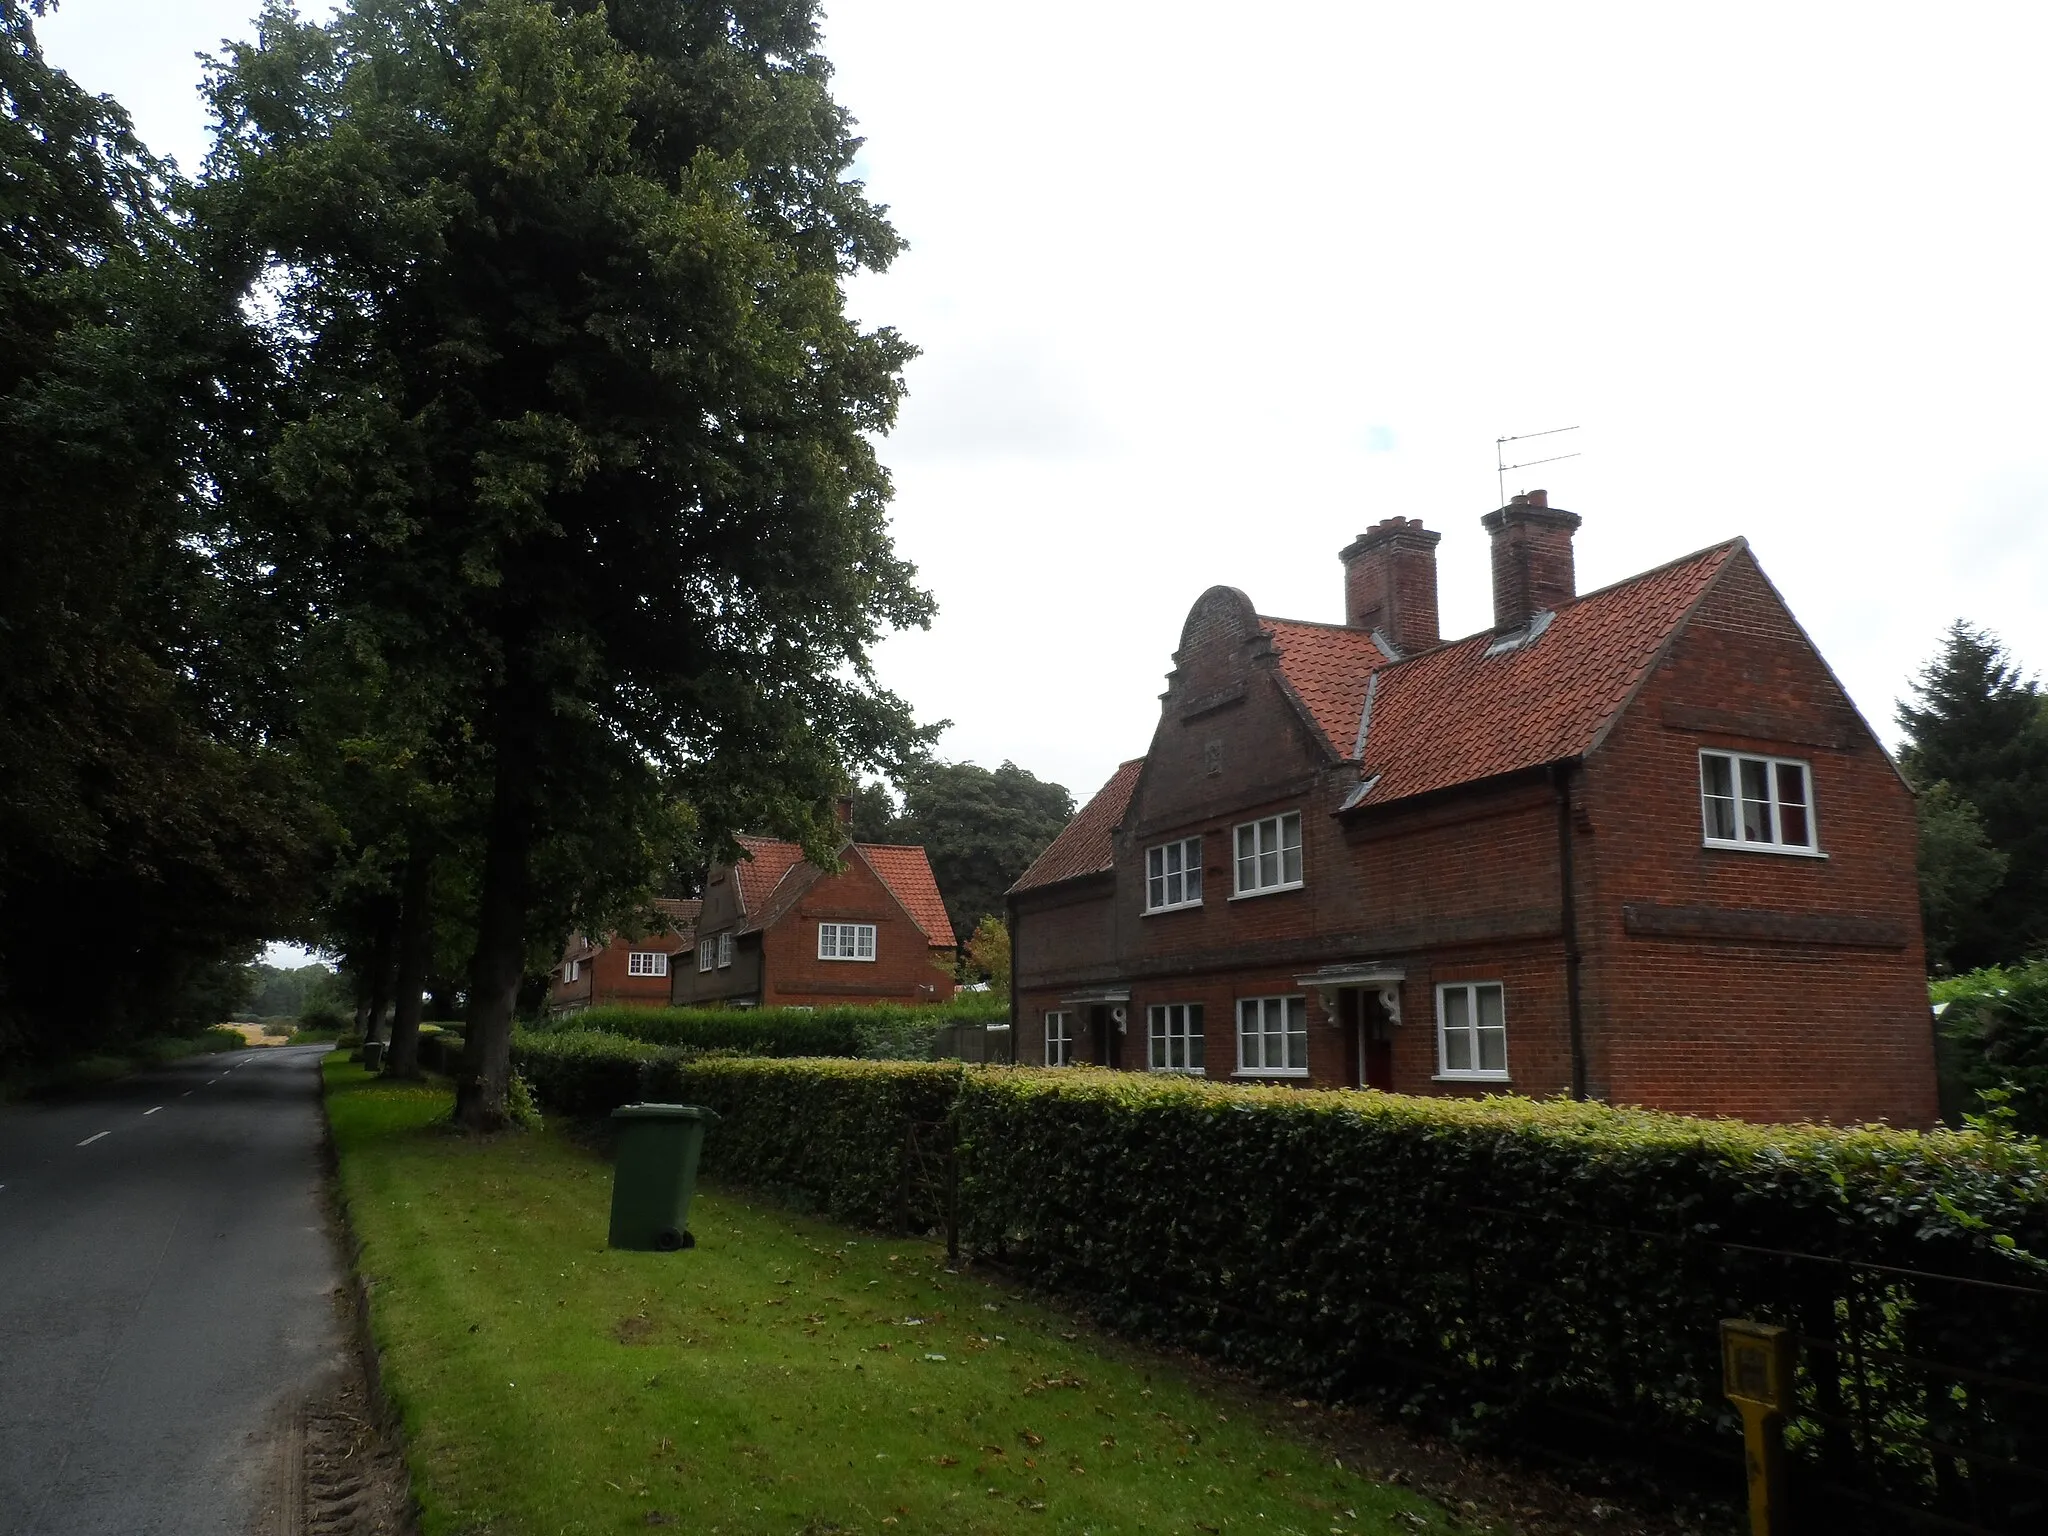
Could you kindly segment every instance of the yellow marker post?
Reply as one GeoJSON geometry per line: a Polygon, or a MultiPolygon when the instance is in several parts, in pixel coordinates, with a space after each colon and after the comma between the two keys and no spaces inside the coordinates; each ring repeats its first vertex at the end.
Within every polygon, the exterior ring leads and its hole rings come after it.
{"type": "Polygon", "coordinates": [[[1788,1329],[1744,1320],[1724,1320],[1720,1326],[1725,1396],[1736,1406],[1744,1421],[1751,1536],[1786,1536],[1782,1423],[1793,1392],[1793,1339],[1788,1329]]]}

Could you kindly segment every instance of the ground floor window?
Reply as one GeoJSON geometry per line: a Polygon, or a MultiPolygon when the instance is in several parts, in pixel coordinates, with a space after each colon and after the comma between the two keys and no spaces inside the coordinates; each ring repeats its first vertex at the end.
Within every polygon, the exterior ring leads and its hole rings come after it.
{"type": "Polygon", "coordinates": [[[628,976],[662,977],[668,975],[668,955],[663,952],[628,952],[628,976]]]}
{"type": "Polygon", "coordinates": [[[1074,1042],[1073,1031],[1073,1015],[1065,1010],[1045,1013],[1045,1064],[1051,1066],[1064,1066],[1072,1063],[1074,1042]]]}
{"type": "Polygon", "coordinates": [[[1205,1069],[1203,1007],[1199,1004],[1164,1004],[1149,1007],[1149,1068],[1155,1071],[1202,1073],[1205,1069]]]}
{"type": "Polygon", "coordinates": [[[1503,1079],[1507,1077],[1503,985],[1496,982],[1461,982],[1440,985],[1437,989],[1441,1076],[1448,1077],[1503,1079]]]}
{"type": "Polygon", "coordinates": [[[1269,1075],[1306,1075],[1308,1069],[1306,1003],[1304,995],[1239,999],[1238,1008],[1239,1071],[1246,1074],[1269,1075]]]}

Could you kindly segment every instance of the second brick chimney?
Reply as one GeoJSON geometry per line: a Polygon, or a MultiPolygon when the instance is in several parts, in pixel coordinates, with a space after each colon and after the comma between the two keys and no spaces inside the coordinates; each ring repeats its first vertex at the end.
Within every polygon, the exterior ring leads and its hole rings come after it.
{"type": "Polygon", "coordinates": [[[1576,513],[1548,507],[1546,490],[1515,494],[1510,504],[1485,515],[1481,522],[1490,535],[1495,631],[1518,628],[1539,612],[1552,609],[1576,596],[1573,537],[1582,520],[1576,513]]]}
{"type": "Polygon", "coordinates": [[[1339,554],[1346,571],[1345,621],[1348,626],[1379,632],[1404,656],[1440,644],[1435,550],[1442,534],[1425,529],[1419,520],[1395,517],[1382,521],[1358,537],[1339,554]]]}

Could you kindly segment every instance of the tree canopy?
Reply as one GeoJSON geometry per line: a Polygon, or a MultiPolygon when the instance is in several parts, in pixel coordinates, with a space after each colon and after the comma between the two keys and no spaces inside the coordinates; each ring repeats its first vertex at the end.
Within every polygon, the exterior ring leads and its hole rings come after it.
{"type": "Polygon", "coordinates": [[[886,628],[927,623],[932,605],[891,546],[873,437],[892,423],[909,346],[844,314],[843,278],[888,264],[901,242],[848,171],[859,143],[832,97],[810,1],[358,0],[315,24],[274,3],[253,42],[215,63],[209,90],[223,127],[196,204],[204,235],[272,314],[267,333],[282,366],[278,432],[251,515],[256,558],[291,569],[308,617],[308,650],[401,679],[408,702],[367,722],[376,740],[420,746],[427,777],[475,804],[478,885],[462,1116],[480,1126],[502,1119],[511,1010],[534,954],[572,923],[602,931],[610,914],[586,909],[650,885],[686,842],[729,853],[734,830],[767,826],[830,857],[833,799],[850,766],[893,767],[922,739],[905,705],[874,682],[868,653],[886,628]]]}
{"type": "Polygon", "coordinates": [[[204,1027],[235,1005],[243,962],[289,915],[321,840],[322,824],[294,764],[263,728],[272,647],[250,643],[251,572],[220,557],[228,494],[241,476],[265,359],[217,274],[196,260],[174,206],[184,188],[145,150],[118,104],[86,93],[42,57],[32,23],[44,7],[0,0],[0,483],[6,484],[6,558],[0,561],[0,1058],[86,1047],[127,1034],[204,1027]]]}
{"type": "Polygon", "coordinates": [[[1961,970],[2016,962],[2048,943],[2048,699],[1993,636],[1958,620],[1897,711],[1907,738],[1901,764],[1921,794],[1921,875],[1931,957],[1961,970]]]}
{"type": "Polygon", "coordinates": [[[1074,805],[1069,791],[1007,761],[993,771],[974,764],[925,760],[899,774],[903,802],[899,812],[885,787],[872,781],[858,789],[854,798],[854,833],[863,841],[918,843],[925,846],[956,934],[965,942],[983,918],[1003,916],[1006,892],[1073,817],[1074,805]]]}

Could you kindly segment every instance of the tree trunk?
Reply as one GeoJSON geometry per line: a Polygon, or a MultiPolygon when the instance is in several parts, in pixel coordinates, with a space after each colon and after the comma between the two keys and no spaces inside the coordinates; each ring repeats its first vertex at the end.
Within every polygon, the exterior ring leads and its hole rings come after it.
{"type": "MultiPolygon", "coordinates": [[[[533,742],[518,720],[502,720],[496,745],[496,767],[482,883],[478,899],[478,930],[472,972],[464,1053],[457,1085],[455,1120],[467,1129],[492,1132],[507,1125],[510,1039],[525,962],[525,938],[535,770],[533,742]]],[[[518,706],[506,704],[508,715],[518,706]]]]}
{"type": "Polygon", "coordinates": [[[431,889],[434,857],[424,832],[413,837],[402,886],[396,975],[396,1002],[385,1070],[388,1076],[418,1078],[418,1042],[426,979],[432,957],[431,889]]]}
{"type": "Polygon", "coordinates": [[[388,1039],[386,1019],[391,993],[391,973],[399,915],[395,902],[381,897],[376,904],[376,923],[371,965],[369,1013],[364,1041],[388,1039]]]}

